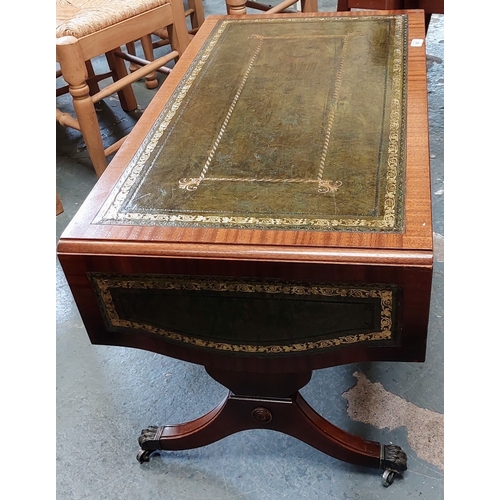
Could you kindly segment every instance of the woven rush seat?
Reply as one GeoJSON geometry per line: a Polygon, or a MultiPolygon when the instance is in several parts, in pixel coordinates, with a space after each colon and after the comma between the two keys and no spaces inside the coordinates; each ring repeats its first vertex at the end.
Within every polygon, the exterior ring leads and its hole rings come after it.
{"type": "Polygon", "coordinates": [[[73,36],[79,38],[103,29],[167,3],[167,0],[136,0],[132,3],[125,0],[56,0],[56,37],[69,36],[73,36]]]}

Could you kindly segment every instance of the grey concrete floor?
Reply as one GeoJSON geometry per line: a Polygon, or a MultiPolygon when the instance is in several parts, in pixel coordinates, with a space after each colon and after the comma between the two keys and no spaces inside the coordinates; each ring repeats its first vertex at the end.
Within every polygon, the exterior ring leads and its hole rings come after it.
{"type": "MultiPolygon", "coordinates": [[[[443,283],[444,275],[444,144],[444,16],[434,15],[427,36],[427,56],[433,212],[436,252],[426,363],[363,363],[319,370],[302,392],[305,398],[319,413],[341,428],[370,440],[399,444],[408,453],[408,470],[388,488],[383,488],[380,472],[350,465],[331,458],[293,438],[270,431],[260,430],[242,432],[200,449],[162,453],[152,457],[149,463],[139,464],[136,459],[139,432],[147,426],[180,423],[202,415],[219,403],[227,391],[206,374],[201,367],[141,350],[91,345],[60,267],[56,259],[57,396],[56,435],[57,467],[57,498],[61,500],[197,499],[224,500],[333,499],[337,500],[414,498],[436,500],[444,497],[443,434],[444,395],[443,283]]],[[[79,133],[56,126],[57,189],[66,210],[55,219],[57,240],[97,180],[79,133]]],[[[124,113],[112,96],[99,106],[104,136],[111,138],[131,129],[154,94],[140,82],[134,85],[140,107],[135,113],[124,113]]],[[[219,0],[205,0],[205,14],[225,14],[224,4],[219,0]]],[[[61,109],[70,109],[70,102],[65,95],[56,102],[61,109]]],[[[336,10],[336,2],[319,3],[322,11],[336,10]]]]}

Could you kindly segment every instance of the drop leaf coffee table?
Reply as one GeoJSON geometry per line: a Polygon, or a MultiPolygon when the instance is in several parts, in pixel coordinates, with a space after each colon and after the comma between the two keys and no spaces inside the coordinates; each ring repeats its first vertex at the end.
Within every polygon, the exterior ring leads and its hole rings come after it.
{"type": "Polygon", "coordinates": [[[233,433],[249,429],[273,429],[295,437],[339,460],[383,470],[386,486],[408,466],[406,456],[399,446],[368,441],[339,429],[316,413],[299,394],[316,369],[360,361],[425,361],[433,257],[429,162],[424,11],[387,11],[382,13],[365,12],[208,17],[203,25],[57,244],[58,256],[92,343],[140,348],[204,366],[209,375],[229,389],[228,397],[207,415],[187,423],[145,428],[139,438],[139,461],[145,462],[155,450],[180,450],[206,445],[233,433]]]}

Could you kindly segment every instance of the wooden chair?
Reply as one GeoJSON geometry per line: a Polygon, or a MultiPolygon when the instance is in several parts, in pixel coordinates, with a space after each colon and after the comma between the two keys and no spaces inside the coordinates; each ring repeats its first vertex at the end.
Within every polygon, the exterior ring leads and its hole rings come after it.
{"type": "MultiPolygon", "coordinates": [[[[142,39],[138,41],[142,46],[143,52],[146,59],[151,61],[154,60],[154,49],[167,45],[171,45],[168,28],[164,28],[156,31],[148,36],[146,40],[142,39]]],[[[189,25],[188,32],[190,37],[194,36],[204,21],[204,10],[202,0],[187,0],[187,8],[184,12],[185,19],[189,18],[189,25]]],[[[158,85],[158,80],[155,78],[145,78],[145,86],[150,89],[155,89],[158,85]]],[[[136,41],[126,44],[127,52],[132,55],[136,55],[136,41]]],[[[132,62],[129,66],[129,71],[136,71],[140,66],[132,62]]]]}
{"type": "Polygon", "coordinates": [[[179,57],[188,45],[190,40],[184,16],[184,8],[181,0],[84,0],[56,0],[56,60],[60,66],[60,73],[68,85],[76,118],[69,114],[56,109],[56,119],[61,125],[75,128],[81,132],[97,176],[101,176],[107,165],[107,157],[117,151],[125,139],[125,136],[105,150],[97,116],[94,105],[104,98],[117,92],[122,108],[126,111],[132,111],[138,107],[131,84],[151,73],[161,69],[170,61],[179,57]],[[152,61],[144,60],[124,53],[121,47],[134,40],[146,38],[151,33],[167,26],[173,51],[152,61]],[[93,74],[90,61],[94,58],[105,54],[110,70],[105,76],[111,76],[113,81],[102,89],[95,83],[102,77],[93,74]],[[125,65],[125,59],[139,63],[142,67],[130,75],[125,65]]]}
{"type": "Polygon", "coordinates": [[[287,9],[291,6],[300,2],[300,8],[301,12],[318,12],[318,0],[284,0],[278,4],[272,7],[271,6],[250,0],[226,0],[227,14],[242,15],[247,13],[246,9],[248,8],[265,12],[269,14],[284,12],[295,12],[287,9]]]}

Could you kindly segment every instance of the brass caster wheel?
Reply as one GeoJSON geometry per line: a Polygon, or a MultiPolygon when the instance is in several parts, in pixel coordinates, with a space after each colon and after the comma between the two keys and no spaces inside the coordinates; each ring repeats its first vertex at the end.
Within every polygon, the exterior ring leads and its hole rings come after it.
{"type": "Polygon", "coordinates": [[[382,483],[384,487],[388,487],[392,484],[397,473],[397,472],[388,469],[386,470],[385,470],[382,476],[382,483]]]}
{"type": "Polygon", "coordinates": [[[136,457],[139,462],[142,463],[149,462],[150,456],[156,451],[154,450],[140,450],[137,455],[136,457]]]}

